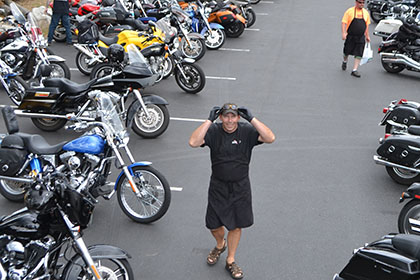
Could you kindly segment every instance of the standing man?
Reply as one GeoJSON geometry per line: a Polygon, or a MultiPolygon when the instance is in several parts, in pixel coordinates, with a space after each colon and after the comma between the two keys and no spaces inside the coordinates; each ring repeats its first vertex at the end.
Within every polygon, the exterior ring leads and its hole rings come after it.
{"type": "Polygon", "coordinates": [[[244,274],[240,267],[235,263],[235,255],[241,236],[242,228],[250,227],[253,223],[252,202],[250,184],[248,173],[252,150],[254,146],[263,143],[272,143],[276,137],[270,129],[251,114],[250,110],[227,102],[223,107],[213,107],[207,120],[196,129],[192,134],[189,141],[191,147],[209,146],[211,153],[212,172],[208,194],[208,202],[206,216],[206,226],[211,232],[216,241],[216,246],[212,249],[207,257],[207,263],[214,266],[221,255],[228,247],[228,254],[225,266],[233,279],[242,279],[244,274]],[[239,122],[240,117],[244,118],[250,123],[239,122]],[[212,123],[219,117],[222,123],[212,123]],[[225,241],[225,227],[228,233],[225,241]]]}
{"type": "Polygon", "coordinates": [[[344,59],[342,63],[342,70],[346,70],[347,66],[348,56],[353,54],[355,58],[354,62],[354,66],[351,75],[358,78],[361,76],[358,69],[363,53],[365,41],[370,42],[369,31],[370,18],[369,13],[364,7],[365,0],[355,0],[355,6],[348,9],[345,13],[342,19],[342,40],[345,40],[343,54],[344,52],[344,59]]]}
{"type": "MultiPolygon", "coordinates": [[[[69,1],[67,0],[53,0],[53,9],[52,7],[53,13],[51,18],[51,22],[49,27],[48,38],[48,44],[50,45],[52,42],[54,32],[60,20],[66,31],[66,41],[67,45],[72,45],[72,37],[70,24],[69,11],[69,1]]],[[[45,13],[47,13],[47,10],[49,6],[51,0],[47,0],[46,4],[45,13]]]]}

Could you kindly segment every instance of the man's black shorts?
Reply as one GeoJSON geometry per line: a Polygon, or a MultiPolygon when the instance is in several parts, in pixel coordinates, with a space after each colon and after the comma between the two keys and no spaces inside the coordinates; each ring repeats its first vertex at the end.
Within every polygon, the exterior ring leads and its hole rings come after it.
{"type": "Polygon", "coordinates": [[[365,44],[365,36],[359,37],[355,37],[348,35],[348,36],[344,44],[344,48],[343,51],[344,55],[348,56],[349,55],[353,55],[356,57],[362,57],[363,55],[364,48],[365,44]]]}

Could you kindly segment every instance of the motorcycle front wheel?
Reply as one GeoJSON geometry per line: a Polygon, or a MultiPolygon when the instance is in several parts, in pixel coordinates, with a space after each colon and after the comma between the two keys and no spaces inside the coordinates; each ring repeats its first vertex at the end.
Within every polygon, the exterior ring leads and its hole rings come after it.
{"type": "MultiPolygon", "coordinates": [[[[125,259],[119,259],[103,256],[93,256],[92,258],[99,273],[102,279],[123,280],[135,280],[134,275],[130,263],[125,259]]],[[[80,257],[75,260],[77,261],[71,260],[75,263],[63,272],[63,277],[59,279],[67,280],[82,279],[80,280],[97,279],[92,277],[91,271],[90,273],[91,268],[87,267],[81,257],[80,257]]]]}
{"type": "Polygon", "coordinates": [[[27,184],[19,182],[6,180],[0,180],[0,194],[8,200],[14,202],[23,202],[25,191],[25,186],[27,186],[27,184]]]}
{"type": "Polygon", "coordinates": [[[236,38],[240,36],[244,31],[245,30],[245,26],[242,22],[238,21],[234,23],[227,26],[225,30],[227,37],[236,38]]]}
{"type": "Polygon", "coordinates": [[[66,119],[54,118],[31,118],[32,121],[35,126],[40,129],[47,132],[51,132],[56,131],[61,128],[65,125],[67,121],[66,119]]]}
{"type": "Polygon", "coordinates": [[[392,179],[396,182],[403,185],[410,185],[415,182],[420,182],[420,174],[415,172],[410,171],[399,168],[394,167],[390,167],[386,167],[387,172],[392,179]]]}
{"type": "Polygon", "coordinates": [[[189,38],[190,44],[187,41],[184,36],[181,41],[181,48],[182,54],[186,57],[193,59],[197,61],[201,59],[204,55],[206,51],[206,46],[204,40],[199,38],[189,38]]]}
{"type": "Polygon", "coordinates": [[[401,211],[398,218],[398,227],[399,233],[420,235],[420,200],[414,199],[413,199],[405,205],[404,206],[401,211]]]}
{"type": "Polygon", "coordinates": [[[146,104],[147,111],[149,115],[149,118],[142,107],[139,108],[134,117],[132,128],[136,134],[144,138],[155,138],[159,136],[165,132],[169,124],[169,112],[166,105],[158,104],[146,104]]]}
{"type": "Polygon", "coordinates": [[[97,63],[98,62],[96,62],[91,65],[89,65],[89,61],[90,59],[86,54],[79,52],[78,52],[75,59],[76,61],[76,65],[80,72],[85,75],[89,76],[92,71],[92,70],[97,63]]]}
{"type": "Polygon", "coordinates": [[[163,175],[151,166],[134,166],[132,168],[133,178],[140,193],[139,197],[136,196],[125,174],[123,174],[118,182],[117,191],[118,203],[125,214],[130,218],[136,222],[147,224],[159,220],[167,211],[170,204],[171,196],[169,184],[163,175]]]}
{"type": "Polygon", "coordinates": [[[52,78],[63,78],[70,79],[71,77],[70,69],[69,68],[65,63],[66,62],[57,62],[53,61],[49,63],[52,69],[50,76],[52,78]]]}
{"type": "Polygon", "coordinates": [[[177,83],[184,91],[188,93],[195,94],[199,92],[204,88],[206,79],[203,71],[198,65],[186,63],[182,63],[177,65],[175,69],[175,78],[177,83]]]}
{"type": "Polygon", "coordinates": [[[19,105],[21,102],[26,92],[26,91],[29,87],[22,77],[16,76],[14,77],[10,77],[8,82],[8,86],[9,88],[7,92],[8,95],[11,100],[14,104],[19,105]]]}
{"type": "MultiPolygon", "coordinates": [[[[383,67],[387,72],[396,74],[404,70],[405,68],[405,66],[401,64],[399,64],[384,62],[383,57],[381,57],[381,63],[383,67]]],[[[397,46],[392,46],[388,48],[386,48],[382,51],[385,53],[392,53],[396,54],[398,53],[398,49],[397,46]]]]}
{"type": "Polygon", "coordinates": [[[172,57],[170,56],[166,58],[164,62],[164,68],[163,79],[165,79],[169,77],[172,73],[174,69],[174,62],[172,57]]]}
{"type": "Polygon", "coordinates": [[[246,9],[246,14],[245,16],[247,20],[247,22],[246,27],[248,28],[255,24],[256,20],[256,15],[255,11],[251,8],[246,9]]]}
{"type": "Polygon", "coordinates": [[[205,39],[205,43],[207,48],[212,50],[216,50],[223,46],[226,40],[226,35],[224,30],[222,29],[216,28],[212,28],[211,33],[208,29],[204,35],[205,39]]]}

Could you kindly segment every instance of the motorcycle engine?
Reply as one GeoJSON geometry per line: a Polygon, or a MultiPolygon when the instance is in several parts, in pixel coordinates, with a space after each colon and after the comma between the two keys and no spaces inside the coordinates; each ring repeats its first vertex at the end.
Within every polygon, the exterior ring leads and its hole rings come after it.
{"type": "MultiPolygon", "coordinates": [[[[6,279],[17,280],[23,279],[30,273],[38,274],[34,270],[46,255],[51,246],[55,243],[51,237],[47,237],[42,240],[30,241],[25,245],[21,242],[13,239],[13,237],[6,235],[2,235],[0,238],[0,260],[1,264],[0,271],[0,276],[3,272],[7,274],[6,279]]],[[[40,265],[38,269],[43,268],[40,265]]],[[[48,273],[47,271],[43,273],[48,273]]]]}
{"type": "Polygon", "coordinates": [[[16,66],[19,61],[23,59],[23,56],[19,55],[20,54],[5,53],[1,55],[1,59],[9,66],[13,68],[16,66]]]}

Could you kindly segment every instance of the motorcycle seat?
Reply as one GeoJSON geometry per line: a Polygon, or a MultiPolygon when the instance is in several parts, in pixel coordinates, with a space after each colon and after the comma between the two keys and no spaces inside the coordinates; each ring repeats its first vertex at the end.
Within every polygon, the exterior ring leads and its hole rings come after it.
{"type": "Polygon", "coordinates": [[[118,35],[113,37],[106,37],[99,33],[99,40],[106,44],[107,46],[111,46],[110,45],[118,42],[118,35]]]}
{"type": "Polygon", "coordinates": [[[51,155],[57,154],[61,151],[63,146],[67,143],[67,141],[59,143],[54,145],[50,145],[45,139],[45,138],[40,135],[34,134],[20,133],[20,132],[15,134],[23,139],[26,148],[28,152],[36,154],[51,155]]]}
{"type": "Polygon", "coordinates": [[[397,234],[392,240],[392,245],[398,250],[408,255],[417,259],[420,259],[420,236],[415,235],[403,234],[397,234]]]}
{"type": "Polygon", "coordinates": [[[77,83],[67,79],[57,78],[48,78],[43,81],[44,86],[49,87],[55,87],[59,88],[60,91],[70,95],[76,95],[85,91],[89,89],[97,80],[97,79],[90,80],[90,81],[86,83],[80,84],[77,83]]]}
{"type": "Polygon", "coordinates": [[[413,126],[409,126],[408,129],[408,133],[414,135],[420,135],[420,125],[411,125],[413,126]]]}

